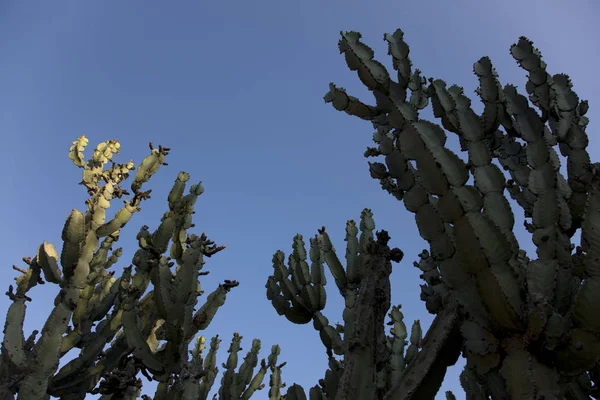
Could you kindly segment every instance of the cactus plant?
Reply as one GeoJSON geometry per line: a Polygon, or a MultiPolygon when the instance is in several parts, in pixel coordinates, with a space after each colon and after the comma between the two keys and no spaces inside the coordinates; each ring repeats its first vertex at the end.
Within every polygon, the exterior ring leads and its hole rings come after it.
{"type": "MultiPolygon", "coordinates": [[[[375,96],[376,106],[366,105],[332,83],[324,99],[338,110],[372,122],[376,147],[367,148],[365,157],[383,157],[383,162],[368,163],[371,176],[414,214],[420,236],[430,244],[414,264],[422,273],[421,298],[435,318],[425,335],[418,320],[408,333],[400,306],[390,304],[392,262],[402,261],[402,250],[389,247],[390,237],[385,230],[376,231],[372,211],[365,208],[358,223],[347,221],[345,261],[343,265],[324,226],[311,240],[308,253],[302,235],[295,235],[288,260],[280,250],[273,255],[273,273],[266,282],[267,297],[277,312],[296,324],[312,323],[323,343],[330,362],[323,378],[307,392],[295,383],[285,392],[277,344],[256,371],[261,343],[256,338],[240,365],[241,335],[234,333],[217,396],[223,399],[247,399],[266,386],[262,382],[270,371],[268,399],[310,399],[361,400],[432,399],[439,390],[448,366],[453,365],[461,355],[468,361],[459,379],[468,399],[571,399],[600,398],[600,315],[594,308],[600,300],[600,218],[600,164],[592,164],[587,149],[587,102],[578,99],[566,74],[549,75],[540,53],[524,36],[511,47],[511,54],[529,74],[524,97],[511,85],[502,87],[490,60],[484,56],[473,65],[484,107],[482,115],[475,114],[461,87],[422,76],[412,65],[402,31],[384,35],[398,80],[393,79],[356,32],[344,32],[338,46],[348,65],[375,96]],[[325,263],[345,303],[343,323],[332,326],[322,313],[327,301],[325,263]],[[514,216],[508,196],[522,209],[537,252],[534,260],[524,252],[514,234],[514,216]],[[446,147],[446,130],[456,134],[467,157],[466,162],[446,147]],[[430,103],[442,126],[419,119],[419,111],[430,103]],[[555,147],[566,160],[566,179],[560,171],[561,158],[555,147]],[[579,247],[573,243],[576,233],[582,235],[579,247]]],[[[33,257],[22,258],[27,265],[6,292],[12,302],[7,314],[0,356],[0,399],[84,399],[87,393],[100,394],[102,399],[146,399],[139,374],[158,382],[154,399],[207,399],[217,376],[216,354],[222,339],[213,336],[206,354],[206,338],[196,334],[207,327],[238,281],[226,281],[208,296],[204,305],[196,311],[204,259],[224,250],[205,235],[188,234],[196,201],[205,189],[197,183],[184,195],[188,174],[180,172],[167,199],[169,208],[155,231],[144,225],[137,236],[139,248],[119,279],[108,269],[118,262],[123,250],[113,248],[122,230],[151,193],[140,189],[164,163],[170,149],[150,145],[151,153],[138,167],[130,189],[133,194],[108,222],[106,212],[112,199],[131,195],[119,185],[134,169],[133,163],[117,164],[111,160],[121,147],[114,139],[98,145],[90,160],[84,160],[85,135],[72,144],[69,157],[83,172],[82,183],[90,194],[85,212],[73,209],[63,226],[61,251],[44,241],[33,257]],[[26,339],[22,330],[30,289],[45,280],[61,288],[38,339],[36,330],[26,339]],[[60,359],[72,349],[80,349],[78,356],[59,368],[60,359]]]]}
{"type": "Polygon", "coordinates": [[[337,110],[373,123],[375,147],[367,148],[364,157],[383,157],[383,162],[369,162],[370,174],[414,215],[420,236],[430,244],[414,265],[422,271],[422,295],[428,311],[436,316],[424,339],[417,320],[412,328],[409,347],[404,351],[408,334],[398,305],[390,311],[391,337],[384,337],[384,317],[389,307],[391,260],[398,260],[400,251],[387,248],[387,234],[382,230],[373,241],[374,223],[369,209],[362,212],[359,237],[355,222],[347,222],[346,268],[341,263],[324,228],[310,243],[310,271],[301,236],[296,236],[286,268],[282,251],[273,257],[274,273],[267,282],[267,295],[277,312],[296,324],[314,323],[329,356],[330,366],[322,380],[310,392],[310,399],[431,399],[439,391],[447,366],[454,364],[461,354],[467,361],[460,379],[468,399],[581,399],[600,396],[600,314],[596,306],[600,301],[600,164],[592,164],[587,149],[587,101],[580,101],[567,74],[549,75],[540,53],[525,36],[510,48],[512,56],[529,74],[524,97],[511,85],[502,86],[489,58],[483,57],[474,64],[484,113],[476,115],[462,89],[438,79],[426,79],[418,69],[413,69],[402,30],[384,36],[398,77],[395,81],[357,32],[342,32],[339,48],[349,67],[375,96],[375,106],[367,105],[332,83],[324,99],[337,110]],[[323,263],[327,264],[345,303],[343,326],[332,327],[321,313],[325,303],[323,263]],[[522,209],[537,252],[533,260],[521,249],[514,233],[514,216],[508,196],[522,209]],[[457,135],[467,162],[446,147],[446,130],[457,135]],[[419,112],[430,103],[443,127],[419,118],[419,112]],[[561,159],[555,147],[566,160],[566,179],[560,171],[561,159]],[[582,241],[577,247],[572,240],[578,231],[582,241]]]}
{"type": "MultiPolygon", "coordinates": [[[[139,248],[119,279],[110,269],[123,253],[121,248],[113,249],[122,229],[150,196],[150,191],[141,191],[142,187],[164,164],[170,148],[150,145],[151,152],[137,168],[131,187],[132,197],[106,222],[106,213],[111,201],[131,194],[119,185],[134,171],[134,163],[118,164],[111,159],[120,149],[119,142],[112,140],[99,144],[90,159],[86,161],[83,152],[89,140],[83,135],[71,145],[69,157],[83,172],[82,183],[90,195],[85,212],[74,209],[67,218],[62,233],[63,244],[60,254],[52,244],[43,241],[33,258],[23,258],[28,269],[14,268],[22,273],[16,278],[16,290],[10,285],[7,294],[12,301],[7,313],[0,359],[0,398],[31,400],[58,397],[62,399],[85,399],[87,394],[102,394],[101,399],[134,399],[140,397],[142,384],[139,373],[158,383],[154,399],[206,399],[217,376],[216,355],[221,339],[213,336],[208,352],[204,353],[206,340],[203,336],[193,337],[208,326],[226,299],[227,293],[238,285],[237,281],[227,280],[214,290],[199,309],[195,310],[201,291],[198,277],[209,273],[202,270],[206,258],[221,251],[226,247],[216,245],[203,233],[199,236],[186,232],[191,228],[195,202],[204,190],[201,184],[192,185],[188,194],[184,193],[189,174],[180,172],[168,196],[168,209],[154,233],[144,224],[137,236],[139,248]],[[38,340],[36,330],[25,340],[23,328],[29,290],[44,280],[59,285],[60,290],[38,340]],[[58,369],[60,358],[77,347],[79,355],[58,369]],[[194,344],[192,352],[188,351],[190,343],[194,344]]],[[[255,339],[241,366],[236,370],[242,336],[235,332],[219,393],[222,399],[247,399],[264,387],[263,380],[270,371],[280,381],[282,364],[276,364],[280,349],[274,344],[267,360],[262,360],[255,375],[261,343],[255,339]]],[[[271,384],[270,399],[281,399],[281,383],[271,384]]]]}

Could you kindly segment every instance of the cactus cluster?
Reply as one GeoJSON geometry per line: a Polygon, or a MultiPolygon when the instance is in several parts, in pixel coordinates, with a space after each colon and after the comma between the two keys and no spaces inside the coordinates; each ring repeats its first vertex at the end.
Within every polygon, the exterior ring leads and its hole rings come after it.
{"type": "MultiPolygon", "coordinates": [[[[82,135],[70,148],[70,160],[84,171],[82,182],[90,195],[85,213],[74,208],[67,219],[62,232],[63,245],[60,254],[52,244],[43,241],[34,257],[23,258],[28,269],[14,268],[22,274],[16,278],[16,289],[11,285],[7,293],[12,302],[7,313],[0,359],[0,399],[13,399],[15,395],[24,400],[47,399],[51,396],[67,400],[85,399],[87,394],[102,394],[101,399],[135,399],[140,397],[142,384],[139,373],[158,383],[154,399],[207,399],[217,375],[216,355],[221,339],[213,337],[206,353],[206,338],[195,334],[207,328],[229,293],[239,282],[227,280],[208,295],[203,305],[196,310],[198,299],[203,293],[198,278],[209,273],[203,270],[205,259],[226,248],[216,245],[203,233],[199,236],[186,232],[191,228],[195,202],[205,189],[196,183],[184,194],[189,174],[180,172],[168,196],[168,209],[155,232],[144,225],[137,235],[139,248],[119,279],[111,269],[122,254],[122,248],[113,249],[121,230],[140,209],[140,204],[150,197],[150,191],[141,191],[142,186],[163,166],[170,148],[150,146],[151,152],[137,168],[131,187],[131,194],[120,185],[135,168],[133,162],[118,164],[111,160],[121,147],[117,141],[100,142],[89,160],[85,161],[83,152],[89,140],[82,135]],[[58,285],[60,292],[36,342],[37,330],[25,340],[23,328],[29,289],[46,281],[58,285]],[[112,200],[130,196],[112,219],[106,222],[106,212],[112,200]],[[58,369],[61,357],[75,348],[79,349],[79,355],[58,369]]],[[[263,381],[267,373],[271,374],[270,399],[281,398],[279,380],[282,364],[276,364],[280,349],[274,344],[267,360],[262,360],[256,372],[261,344],[256,338],[238,369],[238,361],[242,336],[234,333],[219,391],[219,399],[248,399],[264,386],[263,381]]]]}
{"type": "MultiPolygon", "coordinates": [[[[424,336],[419,321],[414,322],[409,334],[399,305],[390,305],[392,262],[401,262],[404,252],[388,245],[390,238],[386,230],[376,231],[372,211],[364,209],[359,222],[347,221],[345,263],[341,261],[324,226],[309,242],[308,252],[301,234],[294,237],[290,257],[278,250],[273,257],[273,273],[266,282],[266,293],[277,313],[295,324],[314,324],[330,361],[324,377],[307,392],[297,384],[286,387],[281,374],[284,363],[278,364],[279,347],[274,345],[268,358],[258,361],[261,344],[256,338],[238,368],[242,335],[234,334],[216,399],[247,399],[267,385],[262,382],[269,372],[269,400],[367,400],[434,399],[448,369],[462,354],[467,363],[459,379],[468,399],[600,399],[600,233],[600,165],[590,162],[586,130],[588,104],[575,95],[568,75],[550,75],[539,51],[523,36],[511,48],[511,54],[528,73],[525,97],[513,85],[502,86],[489,58],[483,57],[474,64],[484,111],[476,115],[462,88],[422,76],[418,69],[413,70],[402,30],[384,36],[398,78],[394,80],[357,32],[344,32],[338,46],[347,63],[375,97],[376,105],[366,105],[332,83],[324,99],[338,110],[373,123],[375,147],[366,148],[365,157],[382,157],[382,162],[369,162],[370,174],[414,215],[420,236],[430,244],[414,264],[422,273],[421,298],[435,319],[424,336]],[[327,301],[325,263],[344,302],[343,322],[333,326],[322,313],[327,301]],[[510,197],[523,213],[538,254],[530,259],[516,239],[510,197]],[[446,130],[458,136],[466,161],[446,147],[446,130]],[[430,104],[442,127],[419,118],[419,111],[430,104]],[[566,177],[560,172],[561,161],[566,161],[566,177]],[[581,244],[573,243],[579,232],[581,244]]],[[[120,147],[116,140],[98,144],[91,159],[84,161],[85,135],[71,145],[70,160],[84,171],[82,183],[90,195],[85,213],[74,209],[63,226],[61,255],[52,244],[43,241],[33,258],[25,257],[26,269],[14,268],[21,273],[7,293],[12,302],[7,314],[0,356],[0,399],[85,399],[87,393],[101,394],[103,399],[135,399],[141,396],[140,374],[159,383],[153,399],[207,399],[218,373],[215,356],[222,339],[213,337],[205,354],[206,339],[196,334],[207,327],[238,281],[224,281],[196,311],[205,258],[224,250],[206,237],[189,233],[196,200],[205,190],[197,183],[184,195],[189,174],[180,172],[168,196],[168,209],[155,232],[143,225],[137,236],[139,248],[119,279],[109,269],[118,262],[122,249],[113,249],[120,233],[151,193],[140,189],[165,162],[169,149],[159,145],[138,167],[129,193],[120,186],[134,169],[133,163],[118,164],[111,160],[120,147]],[[26,339],[22,330],[30,288],[45,281],[61,288],[38,340],[36,330],[26,339]],[[105,220],[111,199],[131,196],[110,220],[105,220]],[[61,357],[77,347],[79,355],[59,368],[61,357]]]]}
{"type": "MultiPolygon", "coordinates": [[[[386,399],[396,389],[417,399],[432,399],[441,384],[447,366],[454,364],[460,354],[460,333],[457,327],[458,313],[456,304],[449,304],[439,316],[428,337],[423,338],[420,322],[414,321],[410,334],[410,343],[406,349],[408,333],[399,306],[393,306],[390,313],[391,336],[386,336],[386,315],[390,307],[392,262],[400,262],[403,257],[402,250],[388,247],[390,237],[385,230],[375,232],[372,210],[366,209],[362,212],[359,226],[352,219],[346,223],[346,267],[343,266],[324,227],[310,240],[309,267],[302,235],[294,237],[293,252],[289,255],[286,267],[283,253],[279,250],[273,257],[274,274],[269,277],[266,285],[267,295],[277,312],[295,324],[304,324],[312,321],[326,349],[329,361],[329,368],[320,382],[309,390],[310,400],[333,399],[386,399]],[[330,325],[328,319],[321,313],[326,303],[324,264],[328,266],[340,294],[344,297],[343,324],[330,325]],[[336,356],[343,356],[339,361],[336,356]]],[[[298,388],[301,394],[299,398],[306,399],[305,393],[298,388]]]]}
{"type": "MultiPolygon", "coordinates": [[[[334,362],[318,390],[335,399],[431,399],[439,389],[446,369],[461,354],[468,360],[460,379],[468,399],[580,399],[600,396],[600,315],[597,306],[600,302],[600,164],[592,164],[587,149],[588,101],[580,101],[567,74],[549,75],[540,53],[525,36],[509,49],[518,64],[528,72],[525,97],[513,85],[502,86],[489,58],[483,57],[473,65],[479,84],[477,93],[485,106],[481,115],[476,114],[461,87],[425,77],[412,66],[402,30],[384,35],[397,77],[395,81],[356,31],[343,33],[338,46],[348,65],[375,97],[376,105],[367,105],[332,83],[324,99],[338,110],[373,123],[376,147],[367,148],[365,157],[383,157],[383,162],[369,163],[370,174],[414,215],[420,236],[430,244],[415,264],[423,273],[422,298],[435,319],[422,342],[418,325],[412,329],[411,344],[402,360],[401,342],[406,336],[392,310],[393,336],[383,340],[382,327],[358,346],[354,343],[358,328],[381,318],[389,300],[378,303],[365,315],[356,308],[369,303],[375,292],[387,297],[390,281],[381,278],[372,291],[365,291],[373,269],[364,278],[359,271],[371,264],[365,248],[358,245],[354,223],[348,222],[345,274],[323,231],[316,241],[346,301],[345,327],[329,328],[320,314],[324,296],[322,279],[313,274],[312,290],[307,290],[303,253],[297,250],[298,238],[287,270],[281,267],[282,254],[275,257],[275,274],[269,281],[268,294],[278,312],[297,324],[312,319],[326,347],[343,352],[344,360],[334,362]],[[526,229],[532,236],[538,254],[531,260],[520,247],[513,231],[514,217],[508,196],[524,211],[526,229]],[[458,136],[466,161],[446,147],[446,130],[458,136]],[[430,103],[442,127],[419,118],[419,111],[430,103]],[[362,396],[348,398],[347,385],[362,396]],[[357,348],[361,350],[362,364],[355,364],[357,348]],[[284,299],[274,297],[276,281],[284,299]],[[561,160],[566,160],[566,178],[560,171],[561,160]],[[572,242],[577,231],[581,234],[580,246],[572,242]],[[366,363],[368,350],[372,364],[366,363]]],[[[361,244],[374,228],[369,214],[363,213],[361,244]]],[[[311,252],[313,266],[323,261],[311,252]]]]}

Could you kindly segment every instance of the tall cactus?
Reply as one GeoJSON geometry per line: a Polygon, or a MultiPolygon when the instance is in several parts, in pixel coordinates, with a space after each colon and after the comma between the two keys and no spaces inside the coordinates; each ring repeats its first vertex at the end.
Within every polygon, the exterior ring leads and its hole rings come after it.
{"type": "MultiPolygon", "coordinates": [[[[414,321],[410,334],[410,345],[405,349],[408,333],[399,306],[394,306],[390,313],[391,337],[386,337],[385,318],[390,306],[392,261],[400,262],[403,257],[402,250],[388,247],[389,235],[385,230],[374,233],[375,226],[371,210],[363,209],[359,226],[352,219],[346,223],[346,267],[343,266],[324,227],[318,231],[318,235],[310,239],[310,269],[306,260],[307,256],[302,236],[298,234],[294,239],[293,250],[288,259],[288,267],[284,262],[284,254],[279,250],[273,258],[274,273],[266,283],[267,296],[278,313],[294,323],[303,324],[312,321],[325,347],[329,360],[329,368],[320,383],[310,389],[309,399],[384,399],[396,384],[402,384],[401,393],[409,393],[416,399],[426,398],[435,393],[441,384],[447,367],[455,363],[460,353],[460,338],[457,307],[451,303],[440,315],[427,336],[423,338],[419,321],[414,321]],[[339,292],[344,298],[343,323],[333,327],[321,312],[326,304],[324,264],[329,267],[339,292]],[[343,356],[342,362],[336,359],[333,354],[343,356]]],[[[305,395],[301,387],[296,387],[297,391],[305,395]]]]}
{"type": "Polygon", "coordinates": [[[586,129],[588,104],[574,93],[568,75],[549,75],[540,53],[525,36],[511,47],[511,54],[529,74],[524,97],[511,85],[502,87],[490,60],[484,56],[473,65],[480,83],[477,92],[484,105],[482,116],[475,113],[461,87],[422,76],[418,69],[413,70],[402,30],[384,36],[398,77],[395,81],[356,31],[342,33],[339,48],[348,65],[375,96],[376,106],[366,104],[332,84],[324,99],[338,110],[373,123],[375,147],[367,148],[365,157],[383,157],[383,162],[369,163],[370,175],[414,214],[420,236],[430,244],[415,264],[423,273],[422,295],[428,311],[436,316],[423,341],[419,324],[413,325],[408,349],[403,353],[407,333],[398,307],[392,308],[392,335],[383,346],[383,314],[389,306],[389,278],[374,281],[375,274],[366,246],[374,227],[369,210],[363,211],[360,241],[353,221],[348,222],[345,270],[323,229],[311,245],[312,270],[309,276],[303,251],[297,250],[302,237],[296,236],[288,268],[283,265],[284,253],[278,252],[274,258],[275,273],[267,282],[267,294],[277,312],[296,324],[313,321],[330,356],[330,369],[311,393],[311,399],[432,399],[439,389],[448,365],[453,365],[461,353],[468,360],[460,379],[468,399],[580,399],[600,396],[600,314],[597,308],[600,298],[600,164],[590,163],[586,129]],[[325,305],[321,262],[326,262],[346,303],[343,327],[332,328],[320,313],[325,305]],[[538,251],[533,260],[521,249],[513,231],[514,217],[505,189],[524,213],[527,228],[538,251]],[[446,130],[457,134],[467,162],[446,147],[446,130]],[[440,118],[443,128],[418,116],[431,100],[435,118],[440,118]],[[562,176],[557,148],[566,160],[567,177],[562,176]],[[571,242],[577,231],[582,234],[579,247],[571,242]],[[340,361],[333,358],[332,352],[345,357],[340,361]],[[369,300],[380,295],[378,303],[369,300]]]}
{"type": "MultiPolygon", "coordinates": [[[[75,165],[83,169],[83,182],[90,196],[85,213],[74,209],[68,217],[62,232],[63,245],[60,254],[52,244],[43,241],[34,258],[24,258],[28,269],[14,268],[22,273],[16,280],[16,291],[11,284],[7,293],[12,302],[7,313],[0,359],[0,399],[14,399],[15,394],[22,400],[46,399],[51,396],[69,400],[86,399],[86,393],[102,394],[102,399],[137,399],[141,394],[142,380],[136,377],[140,372],[159,383],[154,399],[207,399],[217,375],[216,354],[221,340],[214,336],[207,353],[203,355],[206,339],[199,335],[189,358],[188,349],[198,331],[206,329],[226,299],[227,293],[239,283],[227,280],[209,295],[205,303],[195,312],[198,297],[203,294],[198,279],[203,274],[204,257],[209,257],[226,248],[214,244],[204,233],[199,236],[186,232],[191,228],[195,202],[204,190],[201,184],[192,185],[188,194],[184,193],[189,174],[180,172],[168,197],[168,209],[154,233],[144,225],[137,236],[139,246],[130,265],[117,280],[110,270],[122,254],[122,248],[112,250],[122,230],[152,191],[140,190],[165,161],[169,148],[150,146],[151,152],[138,167],[131,185],[132,197],[106,222],[106,212],[112,200],[130,194],[119,185],[134,169],[134,163],[117,164],[112,161],[113,154],[118,153],[121,145],[116,141],[107,141],[97,146],[90,160],[84,160],[83,151],[89,140],[82,135],[71,146],[69,156],[75,165]],[[42,329],[40,338],[36,341],[37,330],[25,339],[23,329],[28,291],[37,284],[44,283],[44,279],[61,287],[53,309],[42,329]],[[58,369],[60,358],[75,347],[80,349],[79,355],[58,369]],[[103,169],[110,162],[111,168],[103,169]]],[[[282,365],[277,365],[278,345],[273,346],[268,361],[263,360],[255,375],[261,343],[255,339],[239,371],[235,372],[241,337],[235,333],[220,391],[222,399],[249,399],[252,394],[264,387],[263,381],[268,371],[279,377],[282,365]]],[[[271,399],[281,398],[280,384],[271,386],[271,399]]]]}

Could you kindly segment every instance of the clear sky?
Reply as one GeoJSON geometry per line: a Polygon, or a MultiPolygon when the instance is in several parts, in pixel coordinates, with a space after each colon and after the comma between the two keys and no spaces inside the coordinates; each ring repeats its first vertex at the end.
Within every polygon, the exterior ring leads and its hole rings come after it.
{"type": "MultiPolygon", "coordinates": [[[[503,84],[525,85],[526,76],[509,54],[510,45],[524,34],[540,49],[551,73],[569,73],[581,98],[590,101],[588,133],[598,131],[599,83],[598,77],[600,5],[591,0],[419,1],[212,1],[34,1],[0,1],[0,130],[3,152],[0,162],[0,207],[3,292],[16,274],[11,265],[23,266],[21,256],[32,256],[43,239],[60,248],[62,226],[72,207],[84,210],[86,195],[79,170],[67,159],[69,144],[84,132],[91,141],[87,156],[98,142],[117,138],[121,143],[120,163],[132,159],[138,164],[148,153],[148,141],[173,148],[167,163],[148,184],[154,195],[122,232],[120,243],[125,249],[116,269],[129,265],[136,247],[135,236],[142,224],[155,228],[167,207],[166,196],[179,171],[189,171],[194,182],[202,181],[206,190],[197,203],[194,233],[203,233],[228,248],[209,260],[204,269],[212,272],[200,282],[208,293],[226,278],[241,281],[204,334],[207,338],[219,333],[222,339],[219,363],[225,360],[232,332],[240,332],[246,351],[254,337],[262,339],[264,358],[273,343],[282,346],[283,379],[289,386],[295,382],[308,389],[323,377],[327,365],[325,351],[312,324],[296,326],[278,316],[266,298],[264,284],[272,272],[271,257],[278,248],[289,254],[294,234],[302,233],[307,241],[325,224],[341,257],[345,252],[344,232],[346,219],[358,219],[363,208],[371,207],[378,228],[390,231],[392,245],[404,250],[405,258],[393,271],[393,304],[402,304],[407,326],[418,318],[426,329],[432,320],[419,298],[419,271],[411,265],[426,244],[420,239],[412,216],[371,178],[362,152],[371,145],[372,125],[336,111],[322,99],[331,81],[371,104],[372,98],[338,53],[337,44],[340,30],[358,30],[376,53],[376,57],[392,70],[383,35],[401,27],[410,46],[412,63],[425,75],[463,86],[479,111],[481,106],[473,91],[478,84],[471,65],[483,55],[490,56],[503,84]]],[[[52,283],[33,289],[24,334],[41,328],[57,291],[52,283]]],[[[341,321],[343,303],[329,275],[327,315],[331,322],[341,321]]],[[[441,392],[452,389],[462,399],[458,378],[463,361],[450,369],[441,392]]],[[[522,210],[516,210],[517,226],[524,248],[534,255],[530,237],[522,234],[522,210]]],[[[590,135],[591,158],[598,161],[598,137],[590,135]]],[[[0,296],[0,322],[3,326],[9,299],[0,296]]]]}

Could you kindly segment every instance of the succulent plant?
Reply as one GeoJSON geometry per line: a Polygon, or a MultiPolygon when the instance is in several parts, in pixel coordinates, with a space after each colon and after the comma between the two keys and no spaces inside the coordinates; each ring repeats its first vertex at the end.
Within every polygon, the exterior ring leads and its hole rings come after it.
{"type": "MultiPolygon", "coordinates": [[[[345,263],[341,261],[324,226],[310,239],[308,252],[302,235],[295,235],[288,261],[281,250],[273,255],[273,273],[266,282],[267,296],[278,314],[297,324],[313,323],[329,358],[324,377],[307,392],[297,384],[287,387],[281,376],[284,363],[278,364],[279,346],[274,345],[268,358],[258,361],[261,344],[256,338],[240,365],[241,335],[234,333],[217,396],[222,399],[247,399],[266,386],[263,381],[269,373],[269,400],[367,400],[432,399],[439,391],[447,369],[462,355],[467,363],[459,379],[468,399],[575,399],[600,398],[600,312],[600,164],[591,163],[586,132],[588,103],[579,99],[567,74],[549,75],[540,53],[524,36],[511,47],[511,54],[528,73],[525,97],[512,85],[501,86],[491,61],[485,56],[473,64],[484,112],[476,114],[461,87],[425,77],[412,66],[402,30],[384,36],[398,78],[394,79],[356,32],[344,32],[338,45],[348,64],[375,97],[375,105],[367,105],[332,83],[324,99],[338,110],[373,123],[375,146],[366,149],[364,156],[382,158],[369,164],[370,176],[414,214],[419,234],[429,245],[414,264],[422,273],[421,298],[435,319],[424,335],[418,319],[408,333],[400,306],[390,304],[392,262],[401,262],[404,252],[389,246],[390,238],[385,230],[376,231],[372,210],[363,209],[359,223],[347,221],[345,263]],[[344,302],[343,323],[333,326],[322,313],[327,301],[325,263],[344,302]],[[536,247],[536,257],[528,257],[514,234],[514,216],[510,200],[524,211],[525,225],[536,247]],[[446,130],[458,135],[465,161],[446,146],[446,130]],[[442,126],[420,119],[418,113],[430,103],[442,126]],[[561,160],[566,163],[566,177],[560,172],[561,160]]],[[[72,144],[69,157],[83,172],[82,184],[88,190],[87,211],[72,210],[63,228],[61,253],[51,244],[43,241],[33,258],[23,257],[26,267],[6,293],[12,302],[7,313],[0,357],[0,399],[85,399],[87,393],[101,394],[103,399],[134,399],[141,396],[141,374],[158,383],[154,399],[207,399],[217,376],[216,354],[222,339],[213,336],[206,354],[206,338],[196,334],[207,327],[238,281],[226,280],[196,309],[205,259],[223,250],[205,235],[189,234],[196,200],[205,190],[197,183],[184,195],[189,174],[180,172],[167,199],[169,208],[155,231],[144,225],[137,236],[139,248],[119,279],[109,269],[118,262],[122,249],[112,249],[123,229],[151,193],[140,190],[165,162],[169,149],[150,145],[151,153],[136,170],[130,193],[120,185],[134,169],[133,161],[120,165],[111,160],[121,147],[114,139],[98,145],[89,161],[82,155],[88,141],[83,135],[72,144]],[[38,340],[36,330],[26,339],[22,330],[30,288],[45,281],[59,286],[59,292],[38,340]],[[131,196],[110,220],[105,216],[111,200],[131,196]],[[79,355],[59,368],[60,358],[77,347],[79,355]]]]}
{"type": "Polygon", "coordinates": [[[479,84],[477,93],[485,106],[481,115],[476,114],[461,87],[425,77],[412,64],[402,30],[384,35],[397,77],[395,81],[357,32],[343,32],[338,46],[348,65],[374,95],[376,105],[367,105],[332,83],[324,99],[336,109],[373,123],[375,147],[367,148],[364,157],[380,157],[382,162],[369,162],[370,175],[414,215],[420,236],[430,244],[414,265],[422,271],[422,297],[429,312],[437,316],[424,338],[417,320],[413,326],[409,346],[404,353],[406,330],[398,306],[391,309],[392,336],[385,338],[383,317],[389,308],[391,254],[401,254],[383,244],[384,231],[373,241],[374,224],[369,210],[362,211],[360,240],[353,220],[347,224],[346,268],[342,266],[324,229],[311,242],[310,256],[312,264],[309,274],[301,236],[297,236],[286,268],[281,251],[274,256],[274,274],[267,283],[267,295],[278,313],[295,323],[313,322],[330,357],[330,368],[311,392],[315,399],[431,399],[438,392],[448,366],[454,364],[461,354],[468,361],[460,379],[468,399],[579,399],[600,396],[600,311],[600,164],[592,164],[587,149],[587,102],[578,99],[566,74],[549,75],[540,53],[525,36],[511,47],[511,54],[529,74],[524,97],[511,85],[502,86],[489,58],[483,57],[473,65],[479,84]],[[325,305],[323,262],[327,264],[345,301],[344,326],[331,327],[321,311],[325,305]],[[514,216],[508,196],[524,211],[525,224],[536,246],[536,258],[529,259],[514,234],[514,216]],[[446,146],[446,131],[457,134],[466,162],[446,146]],[[419,118],[419,112],[431,102],[435,118],[441,119],[441,126],[419,118]],[[373,245],[388,256],[386,261],[371,254],[373,245]],[[566,178],[560,173],[561,153],[566,162],[566,178]],[[582,235],[579,247],[572,242],[577,231],[582,235]]]}
{"type": "MultiPolygon", "coordinates": [[[[163,166],[170,148],[150,145],[150,153],[137,168],[131,187],[132,195],[110,220],[106,221],[106,213],[111,201],[131,194],[119,185],[134,171],[134,163],[118,164],[111,160],[121,147],[117,141],[111,140],[98,145],[89,161],[84,160],[83,152],[89,140],[82,135],[70,148],[70,160],[84,171],[82,183],[90,195],[85,212],[74,209],[67,218],[62,234],[63,245],[60,254],[52,244],[43,241],[33,258],[24,258],[27,269],[14,268],[22,273],[16,280],[16,289],[11,285],[7,294],[12,301],[7,314],[0,358],[0,398],[31,400],[53,397],[72,400],[86,398],[86,394],[101,394],[102,399],[136,399],[141,395],[142,380],[136,377],[141,373],[158,384],[154,399],[207,399],[218,373],[216,355],[221,339],[213,337],[205,354],[205,338],[195,334],[207,328],[226,299],[227,293],[238,285],[237,281],[227,280],[208,295],[203,305],[196,310],[198,299],[203,293],[198,279],[209,272],[202,271],[206,258],[224,250],[203,233],[199,236],[187,232],[191,227],[195,203],[204,190],[200,183],[191,186],[188,193],[184,194],[189,174],[180,172],[168,196],[168,209],[154,233],[144,224],[137,236],[139,248],[119,279],[114,277],[115,271],[109,271],[122,254],[122,248],[113,249],[121,230],[140,209],[141,203],[150,197],[150,191],[141,191],[142,186],[163,166]],[[25,340],[23,328],[29,290],[45,280],[60,286],[53,308],[37,340],[37,330],[25,340]],[[74,348],[80,349],[78,356],[58,368],[61,357],[74,348]]],[[[261,342],[255,339],[243,362],[236,371],[242,336],[234,333],[219,393],[221,399],[247,399],[264,387],[263,380],[268,372],[280,376],[282,365],[276,364],[280,349],[275,344],[267,361],[263,359],[256,373],[261,342]]],[[[280,385],[271,387],[272,399],[280,398],[280,385]]]]}

